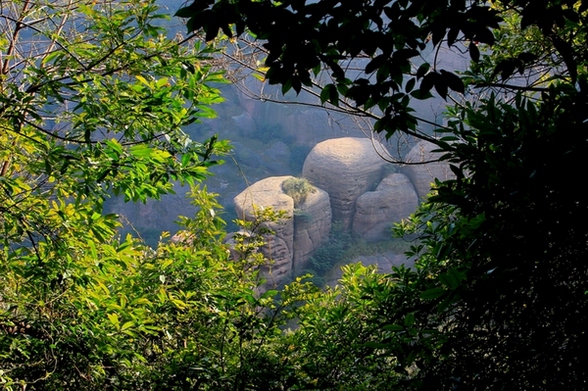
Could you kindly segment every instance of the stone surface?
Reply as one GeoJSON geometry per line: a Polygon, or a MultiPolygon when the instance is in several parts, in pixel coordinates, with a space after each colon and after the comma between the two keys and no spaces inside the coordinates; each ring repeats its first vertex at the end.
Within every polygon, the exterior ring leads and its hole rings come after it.
{"type": "Polygon", "coordinates": [[[331,222],[332,216],[329,195],[324,190],[316,188],[316,191],[307,195],[305,202],[295,209],[294,224],[294,247],[293,266],[294,274],[305,269],[310,258],[316,249],[327,239],[331,229],[331,222]]]}
{"type": "Polygon", "coordinates": [[[282,186],[283,181],[292,177],[288,176],[282,176],[278,177],[269,177],[255,183],[250,186],[234,198],[235,207],[238,218],[254,221],[256,217],[256,212],[264,208],[272,207],[276,211],[283,211],[286,217],[275,223],[263,223],[275,232],[276,240],[269,240],[268,244],[261,250],[273,260],[274,264],[270,269],[274,280],[279,281],[280,279],[290,275],[292,269],[294,230],[294,204],[292,198],[283,193],[282,186]]]}
{"type": "Polygon", "coordinates": [[[262,247],[261,251],[270,262],[266,265],[261,267],[261,273],[268,287],[274,287],[287,280],[291,277],[292,267],[292,262],[291,251],[288,247],[285,239],[275,235],[266,235],[265,237],[266,245],[262,247]]]}
{"type": "Polygon", "coordinates": [[[257,133],[258,125],[249,112],[245,111],[240,114],[232,117],[235,128],[245,136],[252,137],[257,133]]]}
{"type": "Polygon", "coordinates": [[[234,142],[233,145],[235,152],[234,157],[238,164],[249,167],[254,168],[264,167],[264,162],[261,154],[257,151],[249,147],[242,143],[238,142],[234,142]]]}
{"type": "Polygon", "coordinates": [[[308,194],[305,201],[295,209],[293,199],[282,191],[282,183],[292,176],[282,176],[280,177],[269,177],[253,184],[234,198],[235,206],[238,217],[250,221],[254,220],[255,210],[271,207],[276,211],[285,211],[286,217],[279,222],[265,224],[276,233],[266,237],[267,244],[261,249],[265,256],[272,260],[272,265],[261,269],[269,283],[279,283],[289,277],[292,273],[303,269],[314,252],[328,237],[331,227],[331,211],[329,197],[325,191],[317,188],[315,192],[308,194]]]}
{"type": "Polygon", "coordinates": [[[317,144],[311,151],[304,162],[303,171],[303,177],[307,178],[313,185],[324,190],[329,194],[330,198],[333,217],[333,221],[341,222],[344,229],[350,229],[355,211],[355,204],[358,197],[367,191],[373,190],[381,178],[382,172],[386,162],[377,154],[375,149],[384,150],[383,146],[378,142],[372,143],[372,139],[362,138],[345,137],[345,138],[330,139],[317,144]]]}
{"type": "Polygon", "coordinates": [[[410,180],[404,175],[397,172],[386,177],[381,181],[376,190],[364,193],[357,199],[356,206],[356,210],[353,222],[353,231],[363,237],[366,241],[373,242],[389,239],[391,235],[391,228],[393,223],[407,217],[416,210],[418,203],[418,197],[414,188],[410,180]]]}
{"type": "Polygon", "coordinates": [[[405,165],[401,170],[412,182],[420,198],[425,197],[429,192],[431,188],[431,184],[435,178],[443,181],[454,177],[448,163],[437,161],[442,154],[431,151],[437,148],[435,145],[427,141],[421,141],[414,146],[405,157],[405,162],[410,163],[430,162],[426,164],[405,165]]]}

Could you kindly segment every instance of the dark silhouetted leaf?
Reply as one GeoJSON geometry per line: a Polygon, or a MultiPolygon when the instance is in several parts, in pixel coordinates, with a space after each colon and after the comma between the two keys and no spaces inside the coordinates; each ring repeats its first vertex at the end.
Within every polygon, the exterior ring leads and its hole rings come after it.
{"type": "Polygon", "coordinates": [[[414,88],[416,82],[416,78],[411,78],[406,84],[405,88],[405,92],[410,93],[414,88]]]}
{"type": "Polygon", "coordinates": [[[430,64],[428,63],[424,63],[419,66],[419,67],[416,74],[417,80],[423,77],[428,72],[430,68],[430,64]]]}
{"type": "Polygon", "coordinates": [[[410,92],[410,96],[416,99],[420,100],[424,100],[428,99],[432,97],[432,95],[429,91],[425,92],[423,92],[419,89],[417,89],[410,92]]]}
{"type": "Polygon", "coordinates": [[[383,54],[377,56],[368,63],[365,68],[365,74],[369,74],[373,72],[378,69],[385,64],[389,57],[383,54]]]}
{"type": "Polygon", "coordinates": [[[458,92],[462,94],[465,92],[464,85],[460,77],[459,77],[453,73],[445,71],[446,70],[441,70],[440,72],[443,79],[448,87],[452,90],[458,92]]]}
{"type": "Polygon", "coordinates": [[[421,82],[420,87],[420,91],[423,93],[429,92],[433,87],[435,84],[435,80],[438,75],[437,73],[433,72],[426,74],[425,76],[421,82]]]}
{"type": "Polygon", "coordinates": [[[434,87],[435,85],[435,89],[440,96],[444,99],[446,99],[448,90],[448,86],[446,81],[444,78],[440,77],[436,77],[434,87]]]}
{"type": "Polygon", "coordinates": [[[469,45],[468,47],[471,59],[475,62],[479,62],[480,57],[480,53],[478,48],[476,44],[472,41],[469,45]]]}
{"type": "Polygon", "coordinates": [[[455,27],[450,29],[447,35],[447,43],[448,47],[450,47],[455,43],[457,36],[459,32],[459,28],[455,27]]]}
{"type": "Polygon", "coordinates": [[[320,97],[321,103],[326,103],[324,102],[328,101],[331,103],[336,106],[338,105],[338,100],[339,100],[337,88],[334,84],[329,84],[325,86],[321,92],[320,97]]]}
{"type": "Polygon", "coordinates": [[[446,293],[445,289],[441,287],[437,287],[425,291],[420,294],[420,298],[426,300],[430,300],[438,298],[442,296],[446,293]]]}
{"type": "Polygon", "coordinates": [[[493,32],[489,29],[485,28],[476,32],[475,36],[473,38],[477,41],[490,45],[494,44],[495,40],[493,32]]]}

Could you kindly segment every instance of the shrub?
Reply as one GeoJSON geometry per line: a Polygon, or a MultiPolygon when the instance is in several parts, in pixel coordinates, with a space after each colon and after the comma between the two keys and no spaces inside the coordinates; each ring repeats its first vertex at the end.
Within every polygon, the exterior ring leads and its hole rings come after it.
{"type": "Polygon", "coordinates": [[[304,178],[290,178],[283,181],[282,188],[286,195],[290,196],[294,201],[294,206],[297,207],[301,204],[304,203],[308,194],[314,193],[316,192],[316,188],[310,184],[308,180],[304,178]]]}

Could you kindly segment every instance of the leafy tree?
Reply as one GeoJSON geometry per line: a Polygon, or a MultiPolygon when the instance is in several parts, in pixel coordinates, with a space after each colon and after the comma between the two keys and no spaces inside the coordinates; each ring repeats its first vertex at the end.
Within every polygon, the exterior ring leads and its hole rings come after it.
{"type": "MultiPolygon", "coordinates": [[[[111,240],[106,243],[89,243],[87,252],[76,259],[77,269],[84,269],[84,281],[69,279],[66,288],[45,290],[54,294],[50,302],[40,303],[41,297],[35,290],[44,282],[37,278],[9,297],[9,288],[4,288],[5,302],[13,305],[12,311],[4,311],[2,343],[2,383],[6,389],[61,389],[73,386],[83,389],[115,389],[134,390],[157,389],[279,389],[284,371],[279,370],[280,361],[271,344],[282,334],[280,328],[286,320],[281,313],[315,292],[310,286],[296,282],[278,298],[277,291],[255,292],[261,283],[257,270],[265,260],[258,250],[264,233],[254,230],[267,218],[272,219],[272,211],[265,211],[260,221],[244,226],[252,234],[235,245],[243,256],[231,261],[229,247],[223,243],[225,224],[218,214],[220,206],[206,188],[193,188],[191,196],[198,210],[194,218],[183,218],[183,240],[162,243],[154,250],[128,236],[124,241],[111,240]]],[[[14,274],[4,279],[13,285],[17,282],[14,274]]]]}
{"type": "MultiPolygon", "coordinates": [[[[192,37],[169,39],[158,22],[167,18],[152,1],[97,2],[89,1],[32,2],[24,0],[1,4],[0,13],[0,215],[0,384],[7,389],[60,389],[149,388],[163,380],[145,376],[149,373],[177,373],[175,354],[190,356],[172,346],[192,343],[177,330],[193,321],[206,320],[190,313],[210,315],[210,309],[199,302],[210,286],[226,286],[231,300],[251,288],[234,269],[224,264],[226,253],[218,220],[197,220],[201,225],[199,248],[187,249],[171,245],[152,250],[131,237],[117,239],[118,216],[103,214],[102,205],[107,196],[119,195],[130,201],[143,201],[173,192],[174,182],[193,184],[205,178],[208,166],[216,163],[213,156],[228,151],[227,143],[213,138],[202,143],[191,140],[181,128],[201,118],[215,115],[209,106],[222,100],[213,84],[222,81],[221,73],[213,71],[207,59],[213,49],[192,37]]],[[[218,205],[202,195],[197,204],[207,213],[218,205]]],[[[171,375],[167,381],[201,381],[192,375],[184,374],[181,380],[171,375]]],[[[233,316],[221,303],[219,312],[233,316]]]]}
{"type": "Polygon", "coordinates": [[[433,202],[451,205],[449,211],[435,212],[437,226],[435,234],[427,233],[427,251],[446,261],[438,276],[439,301],[453,316],[446,322],[452,331],[447,333],[446,362],[436,369],[435,381],[445,385],[451,381],[445,377],[448,372],[454,374],[454,382],[468,387],[492,384],[494,388],[506,388],[516,384],[518,388],[540,387],[544,384],[558,384],[566,389],[582,388],[587,378],[584,359],[579,349],[587,344],[582,327],[586,320],[588,283],[585,263],[587,233],[580,223],[587,214],[585,201],[573,188],[575,181],[569,168],[582,163],[578,149],[584,149],[586,144],[566,132],[581,129],[585,109],[575,105],[585,97],[573,95],[558,97],[554,107],[549,103],[542,103],[536,110],[533,103],[521,101],[513,107],[489,101],[481,105],[475,115],[486,114],[484,121],[489,126],[502,127],[500,132],[484,133],[484,128],[476,132],[477,144],[456,145],[454,153],[465,170],[471,168],[472,177],[441,185],[433,202]],[[480,144],[492,150],[484,160],[473,154],[480,144]],[[516,132],[514,137],[505,137],[502,133],[516,132]]]}
{"type": "Polygon", "coordinates": [[[422,241],[412,250],[418,260],[415,272],[394,272],[391,277],[405,282],[390,294],[390,303],[380,305],[384,312],[381,328],[389,324],[391,333],[379,346],[398,362],[397,370],[414,369],[402,379],[403,385],[433,389],[585,389],[588,375],[581,350],[587,345],[584,328],[586,312],[588,233],[582,221],[587,217],[588,207],[578,188],[573,169],[585,166],[588,99],[586,43],[588,3],[576,0],[441,1],[282,1],[195,1],[177,13],[188,18],[189,29],[203,29],[209,39],[217,36],[220,28],[227,36],[240,35],[245,29],[264,42],[268,81],[296,91],[315,85],[312,77],[326,68],[331,79],[321,88],[321,100],[335,105],[350,102],[362,110],[375,110],[379,117],[373,128],[389,137],[398,131],[436,143],[457,177],[453,180],[436,184],[436,192],[400,233],[420,232],[422,241]],[[438,128],[441,138],[429,138],[417,129],[419,121],[410,107],[410,100],[428,98],[433,90],[443,98],[451,97],[458,103],[447,111],[447,125],[438,128]],[[444,69],[435,59],[431,64],[419,58],[426,51],[439,51],[443,45],[470,53],[470,69],[444,69]]]}
{"type": "MultiPolygon", "coordinates": [[[[330,72],[331,81],[321,86],[321,100],[337,106],[341,99],[348,99],[362,109],[379,108],[380,117],[374,127],[377,132],[385,132],[389,137],[398,130],[423,137],[416,129],[417,119],[408,104],[411,98],[422,99],[428,97],[432,88],[445,99],[449,90],[464,92],[465,86],[452,69],[446,70],[436,63],[422,62],[421,54],[440,49],[442,44],[468,51],[474,61],[480,60],[480,44],[495,44],[495,34],[500,22],[511,17],[505,10],[511,9],[520,15],[518,26],[542,37],[542,54],[553,53],[554,57],[550,64],[565,64],[565,70],[574,81],[577,75],[577,59],[573,56],[581,53],[584,13],[587,7],[582,1],[544,1],[512,0],[498,2],[470,1],[429,2],[424,0],[414,1],[374,1],[364,2],[324,0],[316,2],[296,1],[195,1],[178,11],[177,15],[188,18],[188,29],[193,30],[204,29],[207,40],[216,37],[220,30],[229,37],[241,35],[247,27],[248,33],[261,40],[267,53],[265,78],[272,84],[282,84],[284,92],[314,86],[313,76],[325,69],[330,72]],[[576,39],[567,39],[572,30],[576,39]]],[[[516,54],[523,56],[503,58],[495,72],[506,77],[536,64],[536,57],[525,49],[516,54]]],[[[542,61],[549,60],[549,56],[543,56],[542,61]]]]}
{"type": "Polygon", "coordinates": [[[277,390],[292,382],[293,375],[280,345],[284,324],[300,300],[318,295],[312,285],[296,281],[279,294],[273,290],[262,292],[259,266],[267,261],[258,250],[263,244],[265,220],[280,216],[266,209],[256,222],[241,222],[248,235],[236,236],[232,248],[224,242],[226,231],[215,196],[194,185],[191,195],[198,211],[194,217],[180,219],[185,229],[178,241],[168,241],[165,232],[155,249],[130,236],[119,238],[117,216],[103,214],[103,201],[113,195],[124,196],[127,201],[143,201],[173,192],[174,182],[194,184],[204,179],[215,155],[228,151],[227,144],[213,138],[202,143],[192,140],[181,130],[188,124],[214,114],[208,106],[222,100],[213,84],[223,81],[220,73],[212,70],[208,61],[213,48],[192,37],[168,39],[158,22],[166,18],[152,1],[130,1],[118,2],[44,2],[14,1],[0,6],[1,53],[0,102],[0,221],[1,225],[0,270],[0,388],[8,390],[198,389],[277,390]]]}
{"type": "MultiPolygon", "coordinates": [[[[2,50],[0,164],[0,183],[2,238],[0,261],[0,388],[9,390],[114,389],[194,389],[279,390],[307,386],[320,372],[313,371],[308,360],[345,357],[344,365],[327,378],[330,383],[342,375],[352,385],[361,371],[349,372],[346,367],[353,359],[355,349],[332,357],[333,347],[290,360],[292,345],[304,341],[303,334],[282,334],[286,321],[305,312],[310,335],[322,317],[312,315],[322,294],[309,284],[297,280],[282,291],[261,292],[260,265],[266,262],[258,248],[263,245],[264,221],[278,216],[267,209],[257,222],[241,222],[249,234],[235,237],[232,249],[225,242],[225,227],[214,195],[194,185],[191,196],[198,210],[194,217],[180,219],[185,229],[177,241],[168,241],[165,233],[154,249],[132,237],[119,238],[117,216],[103,214],[102,204],[110,195],[120,195],[131,201],[144,201],[173,191],[173,181],[192,184],[203,179],[214,155],[227,151],[226,143],[212,139],[200,144],[188,138],[181,128],[201,117],[211,116],[210,104],[221,101],[217,90],[209,84],[223,81],[219,73],[213,72],[206,61],[213,49],[196,40],[168,39],[156,22],[164,17],[150,1],[100,2],[40,2],[16,1],[1,7],[2,50]],[[313,300],[304,311],[298,309],[302,300],[313,300]]],[[[340,296],[336,291],[327,297],[334,301],[340,296]]]]}
{"type": "Polygon", "coordinates": [[[293,310],[298,322],[298,328],[279,341],[290,348],[285,352],[290,366],[294,368],[292,382],[296,383],[291,389],[350,390],[385,390],[398,383],[405,374],[397,374],[398,361],[384,350],[387,346],[380,342],[393,332],[405,328],[388,325],[382,328],[383,303],[387,303],[398,285],[386,276],[377,273],[376,267],[365,267],[359,264],[343,266],[343,275],[338,286],[325,288],[325,292],[309,297],[305,304],[293,310]]]}
{"type": "Polygon", "coordinates": [[[103,199],[111,194],[124,196],[126,200],[144,201],[173,191],[171,179],[190,183],[203,178],[213,152],[226,150],[226,145],[213,139],[204,143],[192,142],[181,128],[199,118],[212,115],[209,105],[220,101],[219,92],[208,84],[221,80],[220,74],[212,72],[204,60],[210,49],[195,41],[194,50],[188,46],[189,40],[178,42],[166,38],[156,22],[165,17],[152,2],[132,2],[96,4],[91,2],[57,3],[47,6],[26,1],[18,1],[2,8],[2,70],[0,112],[3,128],[1,166],[4,245],[15,250],[19,243],[31,250],[39,240],[56,243],[72,223],[71,219],[87,220],[91,233],[99,239],[108,236],[109,229],[99,225],[112,219],[99,216],[103,199]]]}

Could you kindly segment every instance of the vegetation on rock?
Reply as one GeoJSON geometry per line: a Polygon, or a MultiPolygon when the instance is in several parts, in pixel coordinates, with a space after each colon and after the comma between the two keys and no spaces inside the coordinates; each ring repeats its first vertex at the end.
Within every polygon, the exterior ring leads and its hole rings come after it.
{"type": "Polygon", "coordinates": [[[316,190],[308,180],[304,178],[288,178],[283,182],[282,187],[284,193],[292,198],[294,202],[294,208],[298,207],[305,202],[308,195],[316,192],[316,190]]]}

